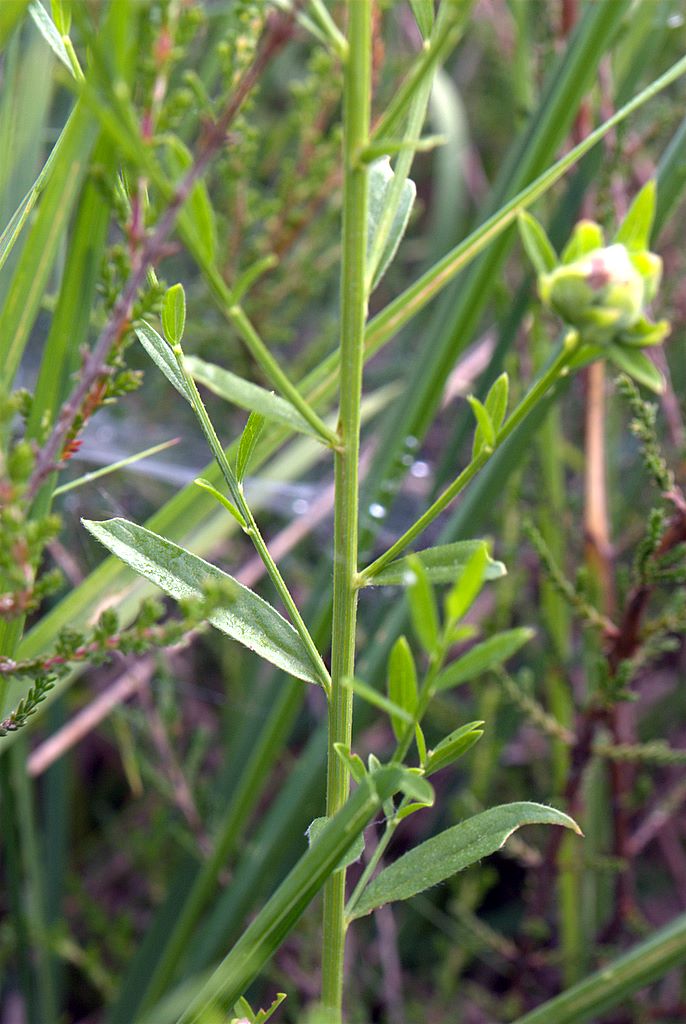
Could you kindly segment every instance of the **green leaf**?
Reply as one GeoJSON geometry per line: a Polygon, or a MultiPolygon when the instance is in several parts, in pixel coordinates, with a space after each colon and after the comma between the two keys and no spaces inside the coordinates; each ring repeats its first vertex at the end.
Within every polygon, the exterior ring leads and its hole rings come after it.
{"type": "Polygon", "coordinates": [[[346,766],[351,776],[358,784],[363,781],[367,773],[362,760],[359,755],[351,753],[348,745],[338,742],[333,744],[336,754],[346,766]]]}
{"type": "Polygon", "coordinates": [[[387,712],[390,716],[412,724],[413,719],[411,714],[364,681],[354,677],[344,677],[342,685],[351,690],[371,705],[387,712]]]}
{"type": "Polygon", "coordinates": [[[4,0],[0,5],[0,49],[2,49],[23,16],[24,12],[28,5],[28,0],[4,0]]]}
{"type": "MultiPolygon", "coordinates": [[[[367,234],[369,255],[374,252],[376,240],[383,216],[389,200],[394,174],[388,157],[383,157],[370,165],[369,174],[368,228],[367,234]]],[[[401,240],[405,233],[416,194],[416,186],[409,177],[403,184],[402,191],[379,256],[378,263],[373,273],[370,292],[374,290],[382,278],[395,255],[401,240]]]]}
{"type": "Polygon", "coordinates": [[[285,993],[278,993],[276,997],[267,1009],[263,1009],[259,1011],[255,1019],[255,1024],[265,1024],[273,1015],[276,1010],[287,997],[285,993]]]}
{"type": "Polygon", "coordinates": [[[441,672],[435,680],[435,689],[444,690],[467,682],[486,671],[498,666],[512,656],[527,642],[534,636],[534,630],[527,627],[521,627],[499,633],[476,645],[441,672]]]}
{"type": "Polygon", "coordinates": [[[660,371],[644,352],[639,349],[614,343],[610,343],[605,350],[610,361],[621,370],[626,373],[638,382],[657,394],[662,394],[665,389],[665,381],[660,371]]]}
{"type": "Polygon", "coordinates": [[[656,201],[656,180],[649,180],[635,197],[624,219],[617,232],[614,241],[622,244],[630,251],[639,251],[649,249],[652,230],[655,217],[656,201]]]}
{"type": "Polygon", "coordinates": [[[301,639],[293,627],[280,614],[258,595],[221,570],[168,540],[136,524],[118,518],[100,522],[82,520],[84,527],[109,550],[142,576],[154,583],[175,599],[190,598],[202,599],[204,585],[218,583],[230,587],[231,599],[227,607],[213,611],[207,619],[212,625],[289,674],[312,683],[318,683],[317,672],[301,639]]]}
{"type": "MultiPolygon", "coordinates": [[[[197,179],[184,205],[183,212],[186,216],[186,227],[193,237],[195,244],[199,246],[203,254],[209,261],[214,262],[217,255],[217,231],[214,211],[205,182],[197,179]]],[[[175,134],[166,134],[165,139],[168,166],[177,183],[190,168],[193,162],[193,154],[175,134]]]]}
{"type": "MultiPolygon", "coordinates": [[[[418,700],[417,675],[413,656],[407,638],[401,635],[396,641],[389,655],[387,681],[387,690],[390,700],[403,709],[413,718],[416,711],[418,700]]],[[[399,740],[405,731],[404,724],[405,720],[391,714],[391,722],[395,738],[399,740]]]]}
{"type": "Polygon", "coordinates": [[[194,481],[195,484],[212,495],[216,500],[226,508],[243,529],[247,529],[247,524],[242,514],[230,500],[213,486],[210,482],[203,478],[196,478],[194,481]]]}
{"type": "Polygon", "coordinates": [[[186,314],[186,302],[184,289],[182,284],[178,283],[167,290],[164,299],[161,317],[162,323],[166,338],[171,346],[179,344],[182,340],[185,328],[186,314]]]}
{"type": "Polygon", "coordinates": [[[426,761],[425,771],[428,776],[450,765],[466,753],[483,735],[483,721],[473,721],[455,730],[442,740],[434,749],[429,751],[426,761]]]}
{"type": "Polygon", "coordinates": [[[495,448],[496,440],[496,434],[494,426],[489,413],[485,406],[474,395],[470,395],[466,397],[471,407],[477,421],[472,450],[472,459],[476,457],[483,448],[487,446],[491,449],[495,448]]]}
{"type": "Polygon", "coordinates": [[[418,802],[423,806],[432,806],[435,800],[435,793],[432,785],[424,778],[422,770],[418,768],[407,768],[402,786],[405,796],[409,797],[418,802]]]}
{"type": "Polygon", "coordinates": [[[413,13],[423,38],[426,39],[430,36],[434,23],[434,4],[433,0],[410,0],[413,13]]]}
{"type": "Polygon", "coordinates": [[[239,483],[243,481],[249,464],[265,425],[265,418],[259,413],[252,411],[249,416],[240,439],[236,460],[236,477],[239,483]]]}
{"type": "Polygon", "coordinates": [[[489,414],[494,427],[495,431],[499,431],[505,418],[507,412],[509,396],[509,379],[508,375],[505,371],[495,380],[488,392],[484,405],[489,414]]]}
{"type": "Polygon", "coordinates": [[[52,18],[59,34],[64,35],[68,35],[70,30],[72,18],[71,6],[69,0],[51,0],[51,8],[52,18]]]}
{"type": "Polygon", "coordinates": [[[144,320],[135,326],[135,332],[142,346],[153,361],[181,395],[192,405],[192,398],[186,382],[179,367],[176,359],[167,342],[144,320]]]}
{"type": "Polygon", "coordinates": [[[523,246],[537,274],[543,274],[554,270],[558,263],[558,257],[543,227],[537,219],[527,211],[521,210],[518,216],[518,227],[523,246]]]}
{"type": "Polygon", "coordinates": [[[268,419],[274,420],[302,433],[321,439],[320,435],[315,431],[289,401],[214,364],[208,363],[194,356],[186,356],[185,366],[197,382],[202,384],[215,394],[246,410],[258,412],[268,419]]]}
{"type": "Polygon", "coordinates": [[[574,820],[553,808],[534,803],[522,802],[498,806],[476,815],[428,840],[401,857],[378,875],[362,894],[353,911],[353,917],[358,918],[389,902],[408,899],[500,849],[515,830],[527,824],[547,824],[563,826],[581,834],[574,820]]]}
{"type": "MultiPolygon", "coordinates": [[[[364,835],[361,833],[354,837],[350,846],[336,866],[335,870],[341,870],[360,860],[364,852],[365,846],[364,835]]],[[[317,817],[311,823],[307,830],[308,847],[312,847],[316,841],[320,836],[331,819],[327,817],[317,817]]]]}
{"type": "Polygon", "coordinates": [[[444,583],[453,583],[460,578],[473,555],[478,550],[482,551],[484,565],[483,578],[489,580],[497,579],[505,575],[507,571],[503,563],[492,559],[489,554],[486,543],[481,540],[468,540],[437,546],[419,551],[412,556],[405,556],[393,561],[383,568],[380,573],[364,583],[365,586],[409,586],[416,580],[410,564],[410,558],[417,558],[424,569],[428,578],[433,584],[444,583]]]}
{"type": "Polygon", "coordinates": [[[461,574],[446,598],[445,604],[446,616],[451,623],[459,621],[476,599],[488,577],[487,573],[489,556],[485,543],[481,542],[481,546],[474,549],[461,574]]]}
{"type": "Polygon", "coordinates": [[[33,0],[28,8],[34,23],[43,37],[59,60],[68,68],[70,74],[75,75],[72,65],[61,37],[52,19],[39,0],[33,0]]]}
{"type": "Polygon", "coordinates": [[[437,648],[439,636],[439,619],[435,595],[427,574],[419,558],[415,555],[411,555],[406,558],[410,569],[414,576],[414,581],[408,588],[408,597],[411,621],[417,637],[427,653],[432,654],[437,648]]]}

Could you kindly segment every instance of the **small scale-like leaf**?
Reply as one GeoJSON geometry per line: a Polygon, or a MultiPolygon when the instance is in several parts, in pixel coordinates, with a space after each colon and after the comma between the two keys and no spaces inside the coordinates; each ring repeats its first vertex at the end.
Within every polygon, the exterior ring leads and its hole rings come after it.
{"type": "Polygon", "coordinates": [[[484,403],[485,407],[489,414],[491,421],[496,432],[500,429],[507,413],[509,394],[509,379],[508,374],[504,372],[496,379],[489,390],[484,403]]]}
{"type": "Polygon", "coordinates": [[[639,349],[612,343],[607,348],[607,354],[612,363],[639,383],[658,394],[662,394],[665,389],[665,381],[660,371],[644,352],[639,349]]]}
{"type": "Polygon", "coordinates": [[[624,219],[617,232],[614,241],[622,244],[630,251],[639,251],[649,249],[652,229],[655,216],[656,202],[656,180],[649,180],[635,197],[624,219]]]}
{"type": "MultiPolygon", "coordinates": [[[[341,870],[360,860],[364,852],[365,844],[363,833],[354,837],[350,847],[343,856],[334,870],[341,870]]],[[[326,817],[317,817],[311,823],[307,830],[308,847],[312,847],[331,819],[326,817]]]]}
{"type": "Polygon", "coordinates": [[[417,637],[427,653],[431,654],[436,650],[439,636],[439,620],[435,594],[425,569],[417,555],[410,555],[407,559],[410,568],[416,580],[407,588],[408,599],[412,624],[417,637]]]}
{"type": "Polygon", "coordinates": [[[342,681],[342,685],[351,690],[371,705],[383,710],[393,717],[401,720],[409,724],[413,719],[411,714],[399,705],[362,680],[352,677],[345,677],[342,681]]]}
{"type": "Polygon", "coordinates": [[[586,219],[582,219],[575,226],[571,236],[561,254],[561,262],[565,265],[569,264],[604,246],[604,238],[602,230],[596,222],[586,219]]]}
{"type": "MultiPolygon", "coordinates": [[[[408,177],[403,184],[398,204],[395,210],[385,242],[372,278],[371,291],[376,288],[394,257],[401,241],[405,233],[416,195],[416,185],[408,177]]],[[[383,157],[372,164],[369,170],[368,237],[368,253],[372,253],[384,211],[387,207],[394,174],[388,157],[383,157]]]]}
{"type": "Polygon", "coordinates": [[[181,395],[192,405],[190,392],[174,355],[166,341],[144,320],[135,326],[135,332],[142,346],[153,361],[181,395]]]}
{"type": "Polygon", "coordinates": [[[238,451],[236,458],[236,477],[240,484],[243,480],[249,464],[265,425],[265,418],[259,413],[251,411],[240,439],[238,451]]]}
{"type": "Polygon", "coordinates": [[[534,631],[526,626],[499,633],[476,645],[442,671],[435,681],[436,690],[443,690],[466,683],[486,671],[500,665],[514,654],[534,636],[534,631]]]}
{"type": "MultiPolygon", "coordinates": [[[[505,575],[507,570],[502,562],[494,560],[489,555],[486,543],[481,540],[470,540],[441,545],[419,551],[414,555],[422,565],[431,584],[453,583],[460,578],[476,550],[482,550],[484,563],[483,578],[487,580],[497,579],[505,575]]],[[[410,586],[415,580],[410,561],[411,556],[405,556],[390,563],[364,585],[371,586],[410,586]]]]}
{"type": "Polygon", "coordinates": [[[429,751],[425,769],[427,776],[432,774],[450,765],[466,753],[483,735],[483,721],[473,721],[455,730],[442,740],[433,750],[429,751]]]}
{"type": "Polygon", "coordinates": [[[255,593],[215,566],[151,531],[120,518],[100,522],[82,520],[83,524],[96,539],[136,572],[176,599],[191,598],[202,599],[204,585],[215,582],[231,588],[232,599],[229,605],[215,610],[208,617],[208,621],[220,631],[231,637],[287,673],[308,682],[318,683],[318,675],[302,640],[294,628],[270,605],[255,593]]]}
{"type": "Polygon", "coordinates": [[[487,577],[488,560],[489,556],[486,546],[483,542],[481,546],[475,549],[445,600],[446,617],[452,623],[457,623],[469,609],[480,592],[487,577]]]}
{"type": "Polygon", "coordinates": [[[484,447],[494,448],[496,441],[496,431],[489,412],[485,406],[474,395],[470,395],[466,397],[471,407],[477,421],[472,450],[472,458],[475,458],[484,447]]]}
{"type": "Polygon", "coordinates": [[[167,341],[173,346],[179,344],[182,340],[185,328],[186,314],[186,304],[185,293],[182,285],[178,283],[167,290],[164,299],[161,317],[163,327],[167,341]]]}
{"type": "Polygon", "coordinates": [[[194,356],[187,356],[184,363],[195,380],[208,388],[215,394],[244,409],[262,414],[265,418],[274,420],[302,433],[321,438],[289,401],[214,364],[208,363],[194,356]]]}
{"type": "MultiPolygon", "coordinates": [[[[389,656],[387,676],[387,691],[390,700],[413,717],[417,707],[418,699],[417,676],[413,655],[406,637],[400,636],[396,641],[389,656]]],[[[399,740],[405,730],[405,720],[391,714],[391,722],[395,738],[399,740]]]]}
{"type": "Polygon", "coordinates": [[[540,222],[527,211],[520,211],[518,218],[518,227],[523,246],[537,273],[542,274],[551,272],[558,265],[558,258],[553,246],[540,222]]]}
{"type": "Polygon", "coordinates": [[[494,807],[442,832],[411,850],[380,873],[368,886],[353,909],[351,917],[358,918],[389,902],[407,899],[443,881],[459,871],[502,848],[514,831],[527,824],[546,824],[562,826],[581,834],[580,830],[572,818],[553,808],[534,803],[522,802],[494,807]]]}

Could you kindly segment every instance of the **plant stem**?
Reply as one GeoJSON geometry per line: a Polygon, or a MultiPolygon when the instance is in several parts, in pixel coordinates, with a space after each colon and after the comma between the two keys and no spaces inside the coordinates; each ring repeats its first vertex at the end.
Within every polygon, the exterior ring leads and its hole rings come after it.
{"type": "Polygon", "coordinates": [[[358,577],[358,586],[366,586],[390,562],[400,554],[452,501],[471,481],[486,464],[494,453],[544,397],[550,388],[568,369],[569,364],[580,347],[581,341],[577,333],[570,333],[560,351],[547,370],[535,384],[498,431],[493,446],[484,446],[477,455],[411,527],[383,554],[361,572],[358,577]]]}
{"type": "MultiPolygon", "coordinates": [[[[342,239],[340,405],[338,429],[341,449],[335,453],[334,564],[332,646],[332,691],[329,706],[329,727],[327,761],[327,817],[333,816],[345,803],[349,790],[349,773],[335,751],[334,743],[351,743],[353,691],[343,686],[343,680],[354,675],[357,597],[358,517],[358,473],[361,395],[365,323],[367,310],[365,280],[367,239],[368,168],[357,159],[368,141],[371,97],[371,0],[348,0],[348,54],[344,76],[343,117],[344,132],[343,145],[344,173],[342,239]]],[[[333,1024],[341,1022],[345,935],[345,869],[330,876],[324,890],[322,1000],[333,1024]]]]}

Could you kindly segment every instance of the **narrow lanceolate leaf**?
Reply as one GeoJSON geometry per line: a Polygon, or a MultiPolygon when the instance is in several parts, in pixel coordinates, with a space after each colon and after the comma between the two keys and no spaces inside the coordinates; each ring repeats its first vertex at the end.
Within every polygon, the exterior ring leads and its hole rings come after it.
{"type": "Polygon", "coordinates": [[[458,578],[446,598],[445,605],[447,618],[453,623],[458,622],[471,606],[480,592],[487,577],[489,555],[485,543],[479,548],[475,548],[464,567],[463,571],[458,578]]]}
{"type": "Polygon", "coordinates": [[[495,447],[496,439],[496,432],[489,413],[485,406],[474,395],[470,395],[466,397],[471,407],[477,422],[472,451],[472,458],[476,457],[485,445],[492,449],[495,447]]]}
{"type": "Polygon", "coordinates": [[[428,840],[401,857],[377,876],[363,893],[353,911],[353,917],[360,917],[389,902],[407,899],[442,881],[501,848],[514,831],[527,824],[547,824],[563,826],[581,834],[577,825],[569,816],[550,807],[534,803],[520,802],[496,807],[474,816],[428,840]]]}
{"type": "Polygon", "coordinates": [[[186,306],[185,293],[182,285],[177,283],[166,291],[163,305],[161,318],[166,338],[171,345],[179,344],[182,340],[185,328],[186,314],[186,306]]]}
{"type": "Polygon", "coordinates": [[[507,373],[502,373],[494,382],[489,391],[484,403],[485,407],[488,412],[496,432],[500,429],[507,413],[509,394],[509,379],[507,373]]]}
{"type": "Polygon", "coordinates": [[[434,22],[434,7],[433,0],[410,0],[412,10],[423,38],[426,39],[430,36],[434,22]]]}
{"type": "MultiPolygon", "coordinates": [[[[413,656],[408,641],[404,636],[399,636],[391,651],[388,662],[387,689],[389,699],[405,711],[411,720],[417,708],[418,698],[417,675],[413,656]]],[[[405,730],[405,720],[399,716],[391,714],[391,721],[392,727],[396,739],[400,739],[405,730]]]]}
{"type": "Polygon", "coordinates": [[[634,199],[623,221],[618,230],[614,242],[623,244],[630,251],[648,250],[655,216],[656,202],[656,182],[652,179],[641,189],[634,199]]]}
{"type": "Polygon", "coordinates": [[[643,351],[618,344],[610,344],[607,348],[607,355],[611,362],[622,371],[626,373],[639,383],[658,394],[664,393],[665,387],[665,381],[660,371],[643,351]]]}
{"type": "Polygon", "coordinates": [[[240,439],[238,452],[236,458],[236,477],[239,482],[243,480],[252,456],[264,428],[265,418],[259,413],[253,411],[250,414],[240,439]]]}
{"type": "Polygon", "coordinates": [[[547,273],[555,269],[558,263],[557,255],[543,227],[538,220],[526,211],[521,211],[518,216],[518,227],[523,246],[537,274],[547,273]]]}
{"type": "MultiPolygon", "coordinates": [[[[416,187],[413,181],[409,178],[404,181],[394,213],[385,238],[381,242],[382,247],[378,254],[378,262],[373,272],[371,290],[377,286],[395,255],[401,240],[405,233],[416,195],[416,187]]],[[[368,254],[374,253],[377,248],[377,238],[384,213],[390,199],[394,174],[388,157],[383,157],[371,165],[369,172],[368,239],[368,254]]]]}
{"type": "Polygon", "coordinates": [[[262,414],[265,418],[277,421],[293,429],[321,440],[319,436],[289,401],[214,364],[209,363],[193,356],[187,356],[185,360],[186,367],[196,381],[204,385],[215,394],[244,409],[262,414]]]}
{"type": "Polygon", "coordinates": [[[436,650],[439,636],[439,620],[435,594],[426,572],[420,560],[414,555],[410,555],[407,560],[414,577],[414,581],[408,588],[408,598],[411,621],[416,635],[426,652],[431,654],[436,650]]]}
{"type": "MultiPolygon", "coordinates": [[[[441,545],[419,551],[414,554],[423,567],[431,583],[454,583],[461,575],[474,553],[478,550],[483,552],[484,569],[483,578],[489,580],[496,579],[506,575],[506,569],[504,564],[491,558],[485,542],[481,540],[470,540],[441,545]]],[[[377,575],[365,582],[365,586],[378,586],[382,585],[405,586],[411,585],[415,579],[410,563],[411,556],[406,556],[390,563],[377,575]]]]}
{"type": "Polygon", "coordinates": [[[141,321],[136,327],[135,331],[140,343],[153,361],[181,395],[191,404],[191,394],[176,359],[167,342],[145,321],[141,321]]]}
{"type": "MultiPolygon", "coordinates": [[[[365,845],[363,833],[353,838],[350,846],[337,865],[336,870],[341,870],[360,860],[364,852],[365,845]]],[[[311,823],[307,830],[307,834],[308,846],[311,847],[320,836],[331,819],[327,817],[317,817],[311,823]]]]}
{"type": "Polygon", "coordinates": [[[293,627],[273,608],[255,593],[221,570],[181,547],[146,529],[123,519],[113,519],[101,522],[83,520],[84,526],[109,550],[138,573],[158,586],[175,599],[193,598],[200,599],[207,584],[218,583],[228,588],[230,595],[229,605],[212,612],[207,618],[212,625],[289,674],[309,682],[318,683],[318,676],[301,639],[293,627]]]}
{"type": "Polygon", "coordinates": [[[432,750],[427,753],[425,770],[428,776],[452,764],[470,749],[480,738],[483,734],[484,721],[476,721],[467,724],[455,730],[446,737],[432,750]]]}
{"type": "Polygon", "coordinates": [[[500,665],[514,654],[533,637],[534,631],[526,626],[499,633],[476,645],[440,673],[436,679],[435,686],[437,690],[444,690],[468,682],[484,672],[500,665]]]}
{"type": "Polygon", "coordinates": [[[391,716],[409,724],[412,720],[412,715],[399,705],[364,681],[353,677],[343,677],[342,685],[351,690],[361,698],[371,705],[385,711],[391,716]]]}
{"type": "Polygon", "coordinates": [[[58,58],[68,69],[70,74],[74,74],[68,54],[61,37],[48,13],[38,0],[33,0],[30,5],[29,10],[34,23],[45,40],[58,58]]]}

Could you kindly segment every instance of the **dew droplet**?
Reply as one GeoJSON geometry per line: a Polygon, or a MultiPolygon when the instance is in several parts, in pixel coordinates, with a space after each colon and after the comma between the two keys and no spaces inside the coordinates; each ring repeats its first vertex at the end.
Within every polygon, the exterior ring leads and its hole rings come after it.
{"type": "Polygon", "coordinates": [[[310,504],[308,500],[304,498],[296,498],[292,503],[292,512],[297,515],[305,515],[309,510],[310,504]]]}
{"type": "Polygon", "coordinates": [[[387,512],[386,508],[382,504],[375,502],[369,505],[369,513],[372,518],[377,519],[382,519],[386,516],[387,512]]]}
{"type": "Polygon", "coordinates": [[[409,450],[416,450],[419,446],[419,440],[416,436],[408,435],[405,439],[404,444],[405,448],[409,450]]]}
{"type": "Polygon", "coordinates": [[[669,16],[666,23],[669,28],[678,28],[683,25],[685,20],[684,15],[676,13],[669,16]]]}
{"type": "Polygon", "coordinates": [[[413,464],[410,470],[410,475],[418,479],[422,479],[428,477],[430,472],[429,464],[425,461],[417,460],[413,464]]]}

